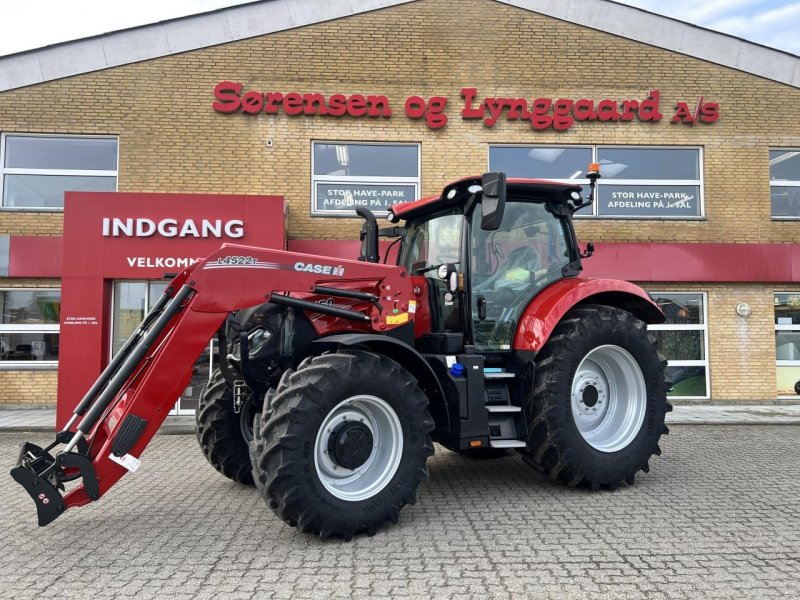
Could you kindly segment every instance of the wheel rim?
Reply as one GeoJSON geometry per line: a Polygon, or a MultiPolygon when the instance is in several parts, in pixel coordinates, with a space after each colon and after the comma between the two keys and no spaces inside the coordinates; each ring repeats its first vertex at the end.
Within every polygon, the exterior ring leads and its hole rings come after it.
{"type": "Polygon", "coordinates": [[[391,480],[399,468],[403,447],[402,428],[398,417],[390,405],[379,397],[368,395],[357,395],[344,400],[331,410],[320,427],[315,442],[314,457],[317,474],[325,489],[337,498],[349,501],[359,501],[372,497],[383,489],[391,480]],[[372,447],[363,464],[351,469],[342,466],[329,449],[336,441],[337,434],[341,434],[344,424],[356,424],[361,433],[368,429],[372,442],[372,447]]]}
{"type": "Polygon", "coordinates": [[[628,446],[637,435],[643,424],[646,410],[647,392],[643,374],[635,358],[623,348],[613,345],[602,345],[589,352],[580,363],[573,379],[571,390],[571,404],[573,419],[583,439],[595,449],[604,452],[615,452],[628,446]]]}

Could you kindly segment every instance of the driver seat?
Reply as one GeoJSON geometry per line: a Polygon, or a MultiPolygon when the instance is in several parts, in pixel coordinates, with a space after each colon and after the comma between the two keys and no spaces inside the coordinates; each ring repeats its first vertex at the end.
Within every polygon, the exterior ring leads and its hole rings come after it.
{"type": "Polygon", "coordinates": [[[538,252],[532,247],[527,245],[516,248],[504,259],[500,259],[497,269],[494,274],[485,280],[481,286],[482,289],[496,289],[496,284],[502,281],[502,285],[507,285],[513,281],[506,276],[514,270],[521,269],[529,273],[529,280],[532,279],[531,275],[540,268],[540,258],[538,252]]]}

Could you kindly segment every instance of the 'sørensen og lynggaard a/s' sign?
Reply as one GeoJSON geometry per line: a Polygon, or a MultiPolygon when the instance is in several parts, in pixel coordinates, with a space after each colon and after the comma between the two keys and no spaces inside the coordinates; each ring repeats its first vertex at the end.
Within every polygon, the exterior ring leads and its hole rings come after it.
{"type": "MultiPolygon", "coordinates": [[[[459,111],[462,120],[482,120],[485,127],[492,128],[501,120],[527,122],[533,130],[568,130],[579,122],[660,122],[663,118],[660,90],[650,90],[645,98],[609,99],[487,96],[479,99],[477,88],[465,87],[460,90],[461,101],[459,111]]],[[[388,96],[380,94],[332,94],[247,90],[239,82],[221,81],[215,87],[212,108],[221,113],[259,114],[315,117],[320,116],[383,119],[391,118],[394,113],[388,96]]],[[[448,123],[448,96],[431,96],[426,98],[418,95],[406,97],[403,107],[405,115],[412,119],[423,119],[430,129],[440,129],[448,123]]],[[[720,103],[711,102],[700,96],[698,100],[675,101],[669,122],[690,125],[715,123],[720,117],[720,103]]]]}

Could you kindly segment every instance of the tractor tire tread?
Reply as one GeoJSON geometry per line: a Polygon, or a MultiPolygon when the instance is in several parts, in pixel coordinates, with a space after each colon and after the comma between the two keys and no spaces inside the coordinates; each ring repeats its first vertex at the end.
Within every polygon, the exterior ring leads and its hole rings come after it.
{"type": "Polygon", "coordinates": [[[412,376],[395,362],[383,356],[361,350],[342,350],[304,359],[295,371],[284,374],[271,400],[270,410],[262,413],[257,419],[254,438],[250,445],[254,479],[261,495],[273,512],[286,523],[305,532],[312,532],[323,538],[334,536],[349,540],[359,534],[373,535],[387,521],[396,522],[402,505],[416,502],[416,487],[428,476],[426,460],[435,452],[430,436],[435,425],[427,410],[428,401],[412,376]],[[383,386],[381,390],[389,390],[404,406],[404,455],[394,479],[381,494],[392,500],[377,502],[347,502],[334,497],[324,490],[319,482],[312,486],[309,482],[308,469],[314,470],[314,459],[302,456],[312,453],[318,424],[341,399],[358,393],[357,386],[366,382],[383,386]],[[409,444],[409,453],[405,454],[405,444],[409,444]]]}
{"type": "Polygon", "coordinates": [[[248,445],[242,436],[239,421],[239,415],[233,412],[233,396],[220,371],[216,370],[212,375],[211,381],[201,392],[199,404],[195,414],[196,426],[196,436],[206,460],[220,473],[229,479],[245,485],[253,485],[252,470],[248,445]]]}

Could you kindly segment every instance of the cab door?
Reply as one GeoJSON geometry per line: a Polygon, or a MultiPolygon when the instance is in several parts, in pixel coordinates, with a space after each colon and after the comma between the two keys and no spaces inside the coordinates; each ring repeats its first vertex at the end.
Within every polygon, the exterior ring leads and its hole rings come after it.
{"type": "Polygon", "coordinates": [[[430,313],[431,333],[464,333],[463,293],[449,291],[448,278],[450,272],[463,269],[462,251],[464,240],[464,215],[456,212],[448,212],[433,217],[425,221],[408,225],[404,234],[404,242],[399,263],[407,268],[412,277],[424,276],[428,291],[428,312],[430,313]]]}
{"type": "Polygon", "coordinates": [[[469,279],[472,333],[473,343],[480,352],[501,352],[510,351],[519,318],[535,295],[548,285],[565,276],[564,268],[577,258],[571,255],[569,239],[570,231],[566,217],[558,216],[548,209],[545,203],[533,201],[514,201],[510,198],[506,205],[502,223],[496,230],[483,230],[480,226],[480,211],[474,211],[471,223],[472,236],[470,261],[471,271],[469,279]]]}

